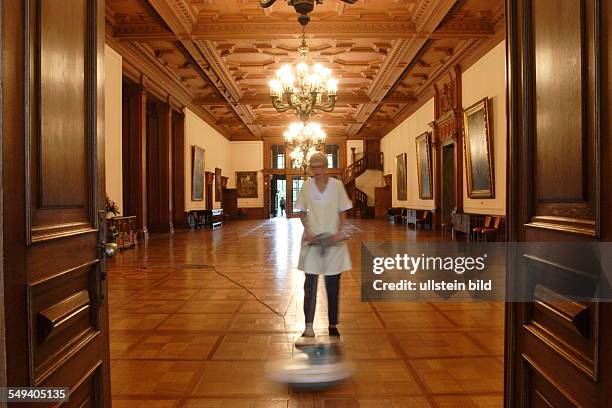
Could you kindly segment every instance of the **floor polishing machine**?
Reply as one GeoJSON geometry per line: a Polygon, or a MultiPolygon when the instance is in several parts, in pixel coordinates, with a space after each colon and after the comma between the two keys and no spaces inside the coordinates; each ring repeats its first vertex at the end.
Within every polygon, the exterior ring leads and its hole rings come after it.
{"type": "Polygon", "coordinates": [[[323,341],[306,339],[302,338],[296,343],[296,354],[290,358],[273,361],[266,366],[266,374],[271,380],[288,385],[298,391],[315,391],[327,389],[340,384],[352,376],[351,364],[344,358],[341,342],[330,337],[323,341]]]}

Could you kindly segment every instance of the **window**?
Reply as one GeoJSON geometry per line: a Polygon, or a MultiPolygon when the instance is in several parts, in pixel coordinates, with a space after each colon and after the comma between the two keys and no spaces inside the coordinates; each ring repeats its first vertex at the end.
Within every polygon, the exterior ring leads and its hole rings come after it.
{"type": "Polygon", "coordinates": [[[292,212],[294,213],[298,213],[299,211],[294,208],[294,206],[296,202],[304,182],[303,178],[298,176],[299,177],[293,177],[292,180],[292,212]]]}
{"type": "Polygon", "coordinates": [[[272,152],[272,162],[271,169],[285,169],[285,145],[281,144],[274,144],[271,146],[272,152]]]}
{"type": "Polygon", "coordinates": [[[328,168],[338,168],[339,166],[339,145],[337,144],[326,144],[325,148],[325,152],[328,160],[328,168]]]}

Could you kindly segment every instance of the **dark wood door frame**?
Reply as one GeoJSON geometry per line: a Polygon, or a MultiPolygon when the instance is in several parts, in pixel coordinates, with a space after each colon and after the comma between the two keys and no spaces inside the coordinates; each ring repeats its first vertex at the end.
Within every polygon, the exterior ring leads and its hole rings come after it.
{"type": "MultiPolygon", "coordinates": [[[[4,302],[0,302],[0,387],[6,387],[6,347],[4,315],[4,302]]],[[[5,299],[4,294],[4,228],[0,228],[0,299],[5,299]]],[[[4,197],[3,184],[4,186],[2,167],[2,137],[0,137],[0,225],[4,225],[4,207],[2,198],[4,197]]],[[[0,5],[0,77],[4,69],[2,65],[2,51],[3,47],[2,36],[2,8],[0,5]]],[[[2,88],[0,88],[0,129],[2,129],[2,115],[3,111],[2,106],[3,97],[2,92],[2,88]]]]}
{"type": "MultiPolygon", "coordinates": [[[[4,302],[0,302],[0,387],[6,387],[7,383],[6,370],[6,364],[5,313],[4,302]]],[[[3,122],[3,98],[2,91],[0,88],[0,225],[4,225],[3,218],[3,140],[2,136],[3,122]]],[[[4,284],[4,244],[3,239],[4,233],[3,228],[0,228],[0,299],[5,299],[4,284]]],[[[2,41],[2,21],[3,9],[0,5],[0,44],[2,41]]],[[[2,53],[0,53],[0,77],[4,70],[2,62],[3,60],[2,53]]]]}

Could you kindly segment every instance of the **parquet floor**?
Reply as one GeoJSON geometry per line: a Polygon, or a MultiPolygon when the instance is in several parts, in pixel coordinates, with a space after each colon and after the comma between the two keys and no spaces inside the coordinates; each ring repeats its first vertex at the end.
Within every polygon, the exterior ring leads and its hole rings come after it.
{"type": "MultiPolygon", "coordinates": [[[[303,275],[296,269],[302,228],[299,220],[278,219],[267,221],[240,221],[227,224],[216,230],[180,231],[173,234],[153,235],[147,244],[118,254],[109,264],[109,291],[112,394],[114,408],[410,408],[502,408],[503,370],[503,331],[504,305],[500,303],[360,303],[359,261],[360,241],[425,240],[443,240],[439,235],[426,231],[417,233],[402,226],[371,220],[352,220],[353,237],[350,246],[355,270],[343,274],[341,285],[341,322],[339,326],[347,354],[355,368],[354,377],[341,387],[318,393],[293,393],[284,386],[268,381],[264,375],[264,366],[270,359],[291,356],[294,341],[305,325],[301,311],[303,275]],[[250,290],[270,306],[285,316],[285,321],[257,301],[245,290],[214,272],[210,265],[250,290]]],[[[324,334],[327,324],[324,289],[322,285],[314,330],[324,334]]]]}

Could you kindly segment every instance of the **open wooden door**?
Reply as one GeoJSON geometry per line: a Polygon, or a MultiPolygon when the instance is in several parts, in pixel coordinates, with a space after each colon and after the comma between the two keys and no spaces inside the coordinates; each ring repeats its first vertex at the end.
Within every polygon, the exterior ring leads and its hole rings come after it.
{"type": "Polygon", "coordinates": [[[110,407],[108,327],[104,251],[105,224],[104,145],[104,71],[104,0],[11,0],[2,2],[3,104],[2,110],[4,231],[4,259],[5,285],[4,298],[7,327],[7,381],[9,386],[56,386],[71,388],[70,400],[61,405],[67,407],[110,407]]]}
{"type": "Polygon", "coordinates": [[[585,251],[575,256],[576,244],[598,241],[612,241],[612,147],[609,130],[609,51],[610,2],[603,0],[508,0],[507,4],[508,32],[507,42],[509,127],[508,184],[509,240],[531,242],[526,254],[508,261],[509,287],[521,269],[538,281],[540,293],[557,294],[557,301],[536,298],[530,303],[509,303],[507,309],[505,407],[585,408],[610,407],[612,403],[612,303],[571,301],[550,284],[566,279],[584,279],[599,272],[593,252],[585,251]],[[564,251],[545,252],[537,242],[563,242],[564,251]]]}

